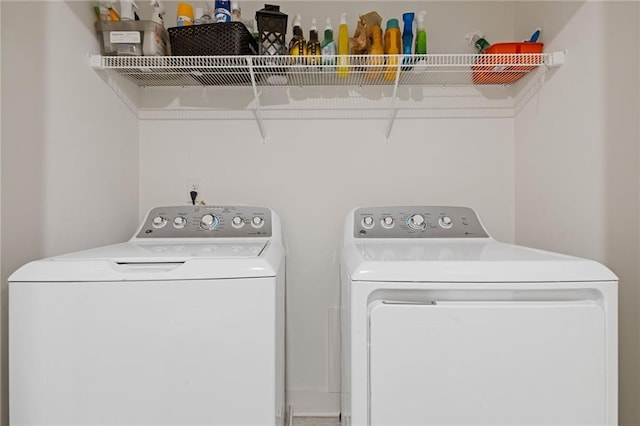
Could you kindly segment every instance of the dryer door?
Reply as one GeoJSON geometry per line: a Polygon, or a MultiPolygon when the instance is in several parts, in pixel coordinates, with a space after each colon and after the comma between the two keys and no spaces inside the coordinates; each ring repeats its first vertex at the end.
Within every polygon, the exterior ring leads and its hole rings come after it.
{"type": "Polygon", "coordinates": [[[370,306],[370,425],[601,425],[606,423],[605,378],[605,316],[602,307],[595,301],[538,302],[534,301],[450,301],[427,304],[376,302],[370,306]]]}

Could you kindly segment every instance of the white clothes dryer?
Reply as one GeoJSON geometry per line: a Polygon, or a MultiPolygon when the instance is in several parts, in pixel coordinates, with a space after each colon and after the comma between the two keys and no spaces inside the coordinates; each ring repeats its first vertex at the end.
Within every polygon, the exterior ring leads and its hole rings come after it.
{"type": "Polygon", "coordinates": [[[512,425],[617,425],[617,278],[609,269],[594,261],[498,242],[489,236],[472,208],[409,206],[356,208],[346,218],[341,266],[342,342],[342,425],[512,425]]]}
{"type": "Polygon", "coordinates": [[[135,236],[129,242],[32,262],[19,269],[9,279],[9,377],[10,425],[284,425],[284,329],[285,259],[279,218],[271,209],[255,207],[215,206],[154,207],[147,215],[135,236]]]}

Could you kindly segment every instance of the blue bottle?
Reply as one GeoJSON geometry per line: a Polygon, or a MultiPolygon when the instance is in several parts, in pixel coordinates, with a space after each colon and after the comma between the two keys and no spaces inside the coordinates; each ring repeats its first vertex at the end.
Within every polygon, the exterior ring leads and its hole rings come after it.
{"type": "MultiPolygon", "coordinates": [[[[403,16],[404,27],[402,35],[402,40],[403,48],[402,53],[406,55],[412,55],[413,39],[413,23],[415,14],[412,12],[405,12],[403,16]]],[[[403,65],[402,70],[407,71],[411,69],[411,67],[406,65],[412,65],[412,59],[405,57],[403,61],[403,65]]]]}
{"type": "Polygon", "coordinates": [[[230,22],[232,17],[231,13],[230,0],[215,0],[214,21],[219,23],[222,22],[230,22]]]}

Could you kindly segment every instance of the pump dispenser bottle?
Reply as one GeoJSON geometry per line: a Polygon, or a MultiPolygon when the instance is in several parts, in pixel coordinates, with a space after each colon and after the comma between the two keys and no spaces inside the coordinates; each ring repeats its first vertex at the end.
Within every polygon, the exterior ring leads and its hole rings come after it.
{"type": "Polygon", "coordinates": [[[337,73],[338,77],[346,78],[349,74],[349,59],[347,55],[349,55],[349,35],[347,23],[347,14],[342,12],[341,19],[339,28],[338,41],[338,62],[337,73]]]}
{"type": "Polygon", "coordinates": [[[312,18],[309,40],[307,46],[307,52],[310,57],[310,64],[321,64],[321,44],[319,40],[318,35],[317,22],[315,18],[312,18]]]}
{"type": "Polygon", "coordinates": [[[300,56],[307,55],[307,45],[303,33],[301,25],[301,17],[298,13],[295,17],[293,28],[293,36],[290,42],[289,47],[289,55],[300,56]]]}

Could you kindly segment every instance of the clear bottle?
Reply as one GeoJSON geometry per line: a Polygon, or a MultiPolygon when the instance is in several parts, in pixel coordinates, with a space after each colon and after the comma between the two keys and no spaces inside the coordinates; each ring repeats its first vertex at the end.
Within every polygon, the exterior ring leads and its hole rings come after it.
{"type": "Polygon", "coordinates": [[[339,28],[338,39],[338,60],[337,73],[338,77],[344,78],[348,76],[350,71],[349,66],[349,35],[347,21],[347,14],[342,12],[341,19],[339,28]]]}

